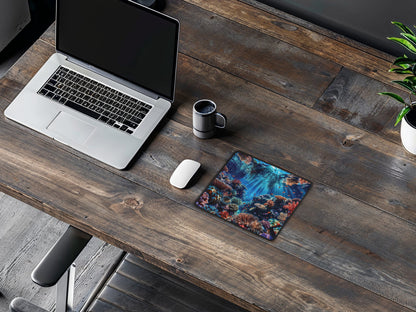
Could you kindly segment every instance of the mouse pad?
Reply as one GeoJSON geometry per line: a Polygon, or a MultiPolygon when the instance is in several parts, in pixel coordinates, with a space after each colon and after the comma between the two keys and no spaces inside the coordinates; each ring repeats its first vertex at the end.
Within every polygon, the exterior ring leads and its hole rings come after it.
{"type": "Polygon", "coordinates": [[[240,227],[270,240],[275,239],[277,235],[308,191],[311,186],[311,182],[284,170],[241,152],[236,152],[197,200],[196,205],[200,208],[240,227]]]}

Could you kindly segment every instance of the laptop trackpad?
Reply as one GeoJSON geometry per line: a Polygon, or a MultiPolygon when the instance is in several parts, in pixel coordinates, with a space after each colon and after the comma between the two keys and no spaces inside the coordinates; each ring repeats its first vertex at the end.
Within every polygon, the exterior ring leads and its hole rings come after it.
{"type": "Polygon", "coordinates": [[[93,132],[95,128],[94,126],[83,121],[65,112],[61,111],[49,125],[49,126],[46,128],[57,135],[53,137],[59,141],[61,140],[65,143],[73,142],[77,144],[85,144],[87,140],[93,132]]]}

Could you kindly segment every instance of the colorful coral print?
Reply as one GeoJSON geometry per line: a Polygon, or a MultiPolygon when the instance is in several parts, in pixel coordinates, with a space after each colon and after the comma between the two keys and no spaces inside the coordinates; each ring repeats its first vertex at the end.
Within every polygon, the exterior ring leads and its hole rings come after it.
{"type": "Polygon", "coordinates": [[[307,192],[311,186],[310,182],[241,152],[237,151],[197,200],[196,205],[201,208],[223,219],[270,240],[274,239],[307,192]]]}

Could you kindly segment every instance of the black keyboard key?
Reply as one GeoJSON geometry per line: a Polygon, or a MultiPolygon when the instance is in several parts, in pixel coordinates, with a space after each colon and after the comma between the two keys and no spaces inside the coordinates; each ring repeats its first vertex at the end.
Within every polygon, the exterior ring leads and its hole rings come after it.
{"type": "Polygon", "coordinates": [[[56,89],[54,86],[47,84],[43,87],[49,91],[54,92],[56,89]]]}
{"type": "Polygon", "coordinates": [[[91,117],[95,119],[98,119],[100,115],[101,114],[99,114],[84,107],[76,103],[71,101],[67,101],[65,104],[65,105],[74,109],[91,117]]]}
{"type": "Polygon", "coordinates": [[[140,110],[140,111],[145,114],[147,114],[149,111],[150,110],[144,107],[140,110]]]}
{"type": "Polygon", "coordinates": [[[103,121],[103,122],[107,123],[108,119],[109,121],[108,117],[104,116],[100,116],[99,120],[103,121]]]}
{"type": "Polygon", "coordinates": [[[151,106],[102,84],[81,75],[61,66],[57,70],[38,93],[51,98],[61,103],[93,118],[98,119],[109,125],[119,129],[127,133],[132,134],[152,107],[151,106]]]}
{"type": "Polygon", "coordinates": [[[128,120],[125,120],[124,123],[126,125],[131,128],[132,128],[136,129],[138,125],[138,124],[132,122],[128,120]]]}
{"type": "Polygon", "coordinates": [[[137,124],[139,124],[140,123],[142,119],[141,119],[137,117],[132,117],[131,121],[137,124]]]}

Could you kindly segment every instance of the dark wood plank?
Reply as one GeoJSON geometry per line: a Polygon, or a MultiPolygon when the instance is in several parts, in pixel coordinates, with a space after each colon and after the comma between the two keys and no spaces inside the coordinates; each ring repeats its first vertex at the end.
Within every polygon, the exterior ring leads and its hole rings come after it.
{"type": "Polygon", "coordinates": [[[21,87],[27,84],[33,76],[41,67],[47,60],[52,53],[55,52],[55,48],[51,45],[43,41],[38,40],[26,52],[18,61],[16,66],[11,67],[6,75],[10,80],[18,82],[22,84],[21,87]]]}
{"type": "Polygon", "coordinates": [[[416,234],[416,226],[411,226],[405,221],[376,209],[370,209],[353,199],[336,192],[323,185],[314,185],[315,189],[314,195],[307,198],[304,208],[296,211],[296,217],[290,220],[290,226],[284,229],[280,240],[276,242],[279,248],[285,251],[343,278],[402,304],[412,309],[416,308],[416,299],[414,295],[416,276],[416,263],[413,255],[405,245],[411,244],[416,234]]]}
{"type": "Polygon", "coordinates": [[[394,79],[394,75],[388,72],[391,62],[394,58],[392,57],[387,60],[377,56],[379,53],[369,53],[358,48],[352,46],[299,25],[265,11],[260,10],[248,4],[235,0],[224,2],[220,0],[209,1],[199,0],[184,0],[193,4],[219,15],[241,24],[257,30],[278,39],[317,55],[365,75],[381,82],[388,83],[394,79]]]}
{"type": "Polygon", "coordinates": [[[352,71],[344,68],[319,99],[313,107],[318,110],[362,129],[376,133],[395,142],[400,143],[399,128],[393,129],[396,117],[403,105],[387,97],[382,97],[376,93],[390,91],[405,96],[404,92],[352,71]]]}
{"type": "MultiPolygon", "coordinates": [[[[154,293],[150,298],[145,300],[159,306],[161,301],[174,301],[171,304],[163,303],[164,306],[175,311],[185,311],[185,307],[193,311],[198,311],[211,312],[218,311],[231,312],[246,311],[214,295],[183,280],[178,279],[177,277],[153,266],[134,256],[128,255],[123,263],[117,271],[120,274],[142,285],[154,293]],[[178,303],[183,305],[182,309],[178,303]],[[178,305],[177,309],[174,305],[178,305]]],[[[138,293],[131,291],[136,295],[138,293]]],[[[112,285],[111,281],[109,284],[112,285]]]]}
{"type": "Polygon", "coordinates": [[[120,307],[116,306],[113,305],[103,301],[94,301],[93,305],[89,308],[88,312],[120,312],[122,311],[120,307]]]}
{"type": "MultiPolygon", "coordinates": [[[[142,284],[137,281],[125,276],[124,274],[115,274],[110,281],[108,287],[115,289],[119,292],[124,294],[126,297],[130,297],[142,303],[146,306],[146,309],[164,312],[173,311],[194,312],[198,311],[190,307],[183,303],[186,299],[186,298],[181,302],[176,300],[168,293],[162,293],[146,284],[142,284]]],[[[109,299],[105,297],[105,290],[102,296],[103,300],[109,301],[109,299]]],[[[127,274],[134,274],[134,272],[130,272],[127,267],[123,269],[128,271],[127,274]]],[[[128,308],[127,308],[127,310],[133,310],[128,308]]],[[[203,309],[199,311],[204,311],[203,309]]]]}
{"type": "Polygon", "coordinates": [[[39,39],[53,46],[55,46],[55,41],[56,37],[55,36],[56,24],[54,21],[42,35],[39,39]]]}
{"type": "Polygon", "coordinates": [[[308,106],[312,106],[316,100],[328,86],[338,73],[341,67],[326,59],[307,52],[263,33],[237,23],[179,0],[173,0],[168,2],[165,12],[179,19],[181,24],[180,52],[193,57],[225,71],[271,90],[308,106]],[[208,38],[203,41],[199,38],[208,38]],[[195,20],[199,21],[195,25],[195,20]]]}
{"type": "Polygon", "coordinates": [[[107,303],[116,307],[115,311],[138,312],[160,312],[157,307],[152,306],[145,302],[128,295],[122,291],[120,291],[111,287],[106,287],[100,295],[100,301],[107,303]]]}
{"type": "Polygon", "coordinates": [[[93,237],[86,247],[84,249],[79,257],[75,260],[76,268],[76,272],[77,276],[75,290],[75,299],[74,306],[76,311],[79,311],[86,303],[89,297],[105,275],[119,260],[123,253],[122,250],[103,241],[97,238],[93,237]]]}
{"type": "Polygon", "coordinates": [[[245,0],[240,0],[238,1],[246,3],[249,5],[259,9],[263,11],[268,12],[284,20],[303,27],[311,31],[340,42],[375,56],[381,59],[388,60],[394,58],[389,54],[381,50],[377,50],[373,47],[367,45],[363,43],[335,32],[329,29],[319,26],[301,18],[280,10],[272,6],[265,4],[269,1],[245,0]]]}

